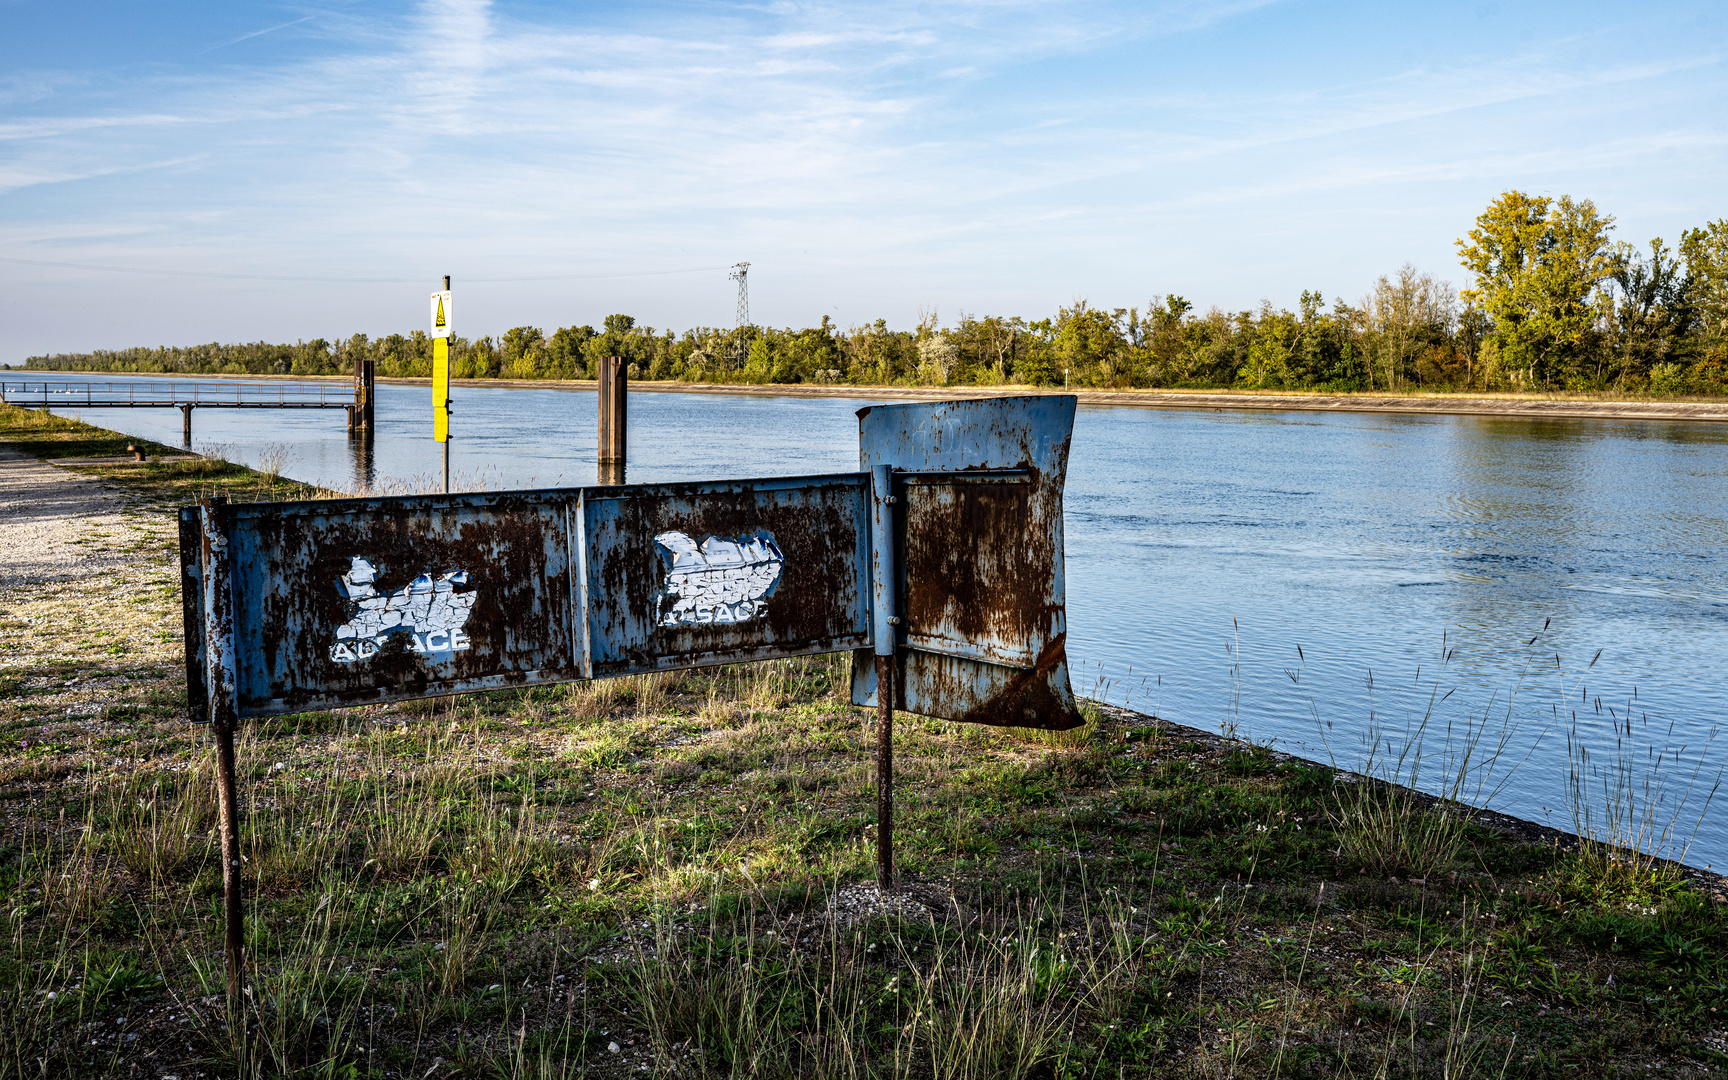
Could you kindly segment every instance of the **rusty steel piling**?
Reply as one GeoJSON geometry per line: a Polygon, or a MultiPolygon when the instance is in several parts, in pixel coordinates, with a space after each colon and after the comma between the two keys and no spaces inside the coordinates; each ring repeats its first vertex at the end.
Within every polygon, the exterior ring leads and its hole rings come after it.
{"type": "Polygon", "coordinates": [[[353,376],[353,404],[349,409],[349,434],[363,439],[370,439],[374,434],[375,361],[369,358],[355,357],[353,376]]]}
{"type": "Polygon", "coordinates": [[[627,454],[627,371],[621,357],[602,357],[598,365],[598,479],[603,484],[623,484],[627,454]]]}

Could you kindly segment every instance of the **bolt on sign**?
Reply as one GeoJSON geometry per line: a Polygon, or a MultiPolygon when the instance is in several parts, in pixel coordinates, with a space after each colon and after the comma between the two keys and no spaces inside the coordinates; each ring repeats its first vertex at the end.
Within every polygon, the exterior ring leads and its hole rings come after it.
{"type": "MultiPolygon", "coordinates": [[[[852,701],[880,709],[884,746],[893,715],[878,698],[885,678],[893,708],[954,721],[1059,729],[1080,725],[1066,667],[1062,495],[1076,399],[1066,395],[875,406],[859,411],[861,471],[820,476],[234,505],[215,499],[180,511],[180,534],[189,702],[226,740],[244,719],[310,710],[854,649],[852,701]]],[[[885,755],[879,773],[890,792],[891,762],[885,755]]],[[[891,852],[886,813],[877,840],[891,852]]]]}

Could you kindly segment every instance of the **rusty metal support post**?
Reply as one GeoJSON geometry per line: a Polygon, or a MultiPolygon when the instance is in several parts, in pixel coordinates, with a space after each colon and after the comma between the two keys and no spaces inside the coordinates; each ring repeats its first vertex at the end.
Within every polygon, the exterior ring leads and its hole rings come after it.
{"type": "Polygon", "coordinates": [[[183,445],[190,447],[192,439],[192,412],[193,406],[189,404],[181,404],[180,408],[183,414],[183,445]]]}
{"type": "Polygon", "coordinates": [[[604,484],[624,484],[627,449],[627,371],[620,357],[603,357],[598,364],[598,405],[599,409],[598,446],[599,481],[604,484]]]}
{"type": "Polygon", "coordinates": [[[872,562],[871,567],[878,723],[877,742],[877,863],[879,891],[886,893],[895,892],[893,849],[893,765],[892,734],[897,643],[896,588],[893,471],[890,465],[877,465],[872,472],[872,562]]]}
{"type": "Polygon", "coordinates": [[[235,698],[237,680],[233,640],[234,621],[232,569],[227,534],[227,499],[217,495],[201,500],[201,550],[206,668],[205,675],[211,723],[217,749],[217,777],[222,858],[228,996],[231,1021],[238,1006],[242,970],[244,934],[238,803],[234,739],[237,722],[235,698]]]}

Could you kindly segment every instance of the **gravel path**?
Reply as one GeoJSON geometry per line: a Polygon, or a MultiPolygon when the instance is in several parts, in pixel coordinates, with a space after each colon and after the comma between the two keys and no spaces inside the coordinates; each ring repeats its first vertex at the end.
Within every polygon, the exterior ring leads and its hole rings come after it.
{"type": "Polygon", "coordinates": [[[137,562],[137,554],[118,543],[103,542],[127,536],[137,521],[130,513],[133,501],[123,492],[103,482],[36,459],[11,446],[0,444],[0,594],[38,583],[75,581],[114,571],[137,562]]]}

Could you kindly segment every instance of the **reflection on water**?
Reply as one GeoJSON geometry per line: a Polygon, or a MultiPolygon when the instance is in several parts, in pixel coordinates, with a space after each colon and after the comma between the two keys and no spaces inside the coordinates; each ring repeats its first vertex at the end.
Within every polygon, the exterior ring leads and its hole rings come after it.
{"type": "Polygon", "coordinates": [[[349,448],[353,461],[352,480],[346,487],[353,492],[371,492],[377,487],[377,476],[373,437],[369,431],[363,428],[349,438],[349,448]]]}
{"type": "MultiPolygon", "coordinates": [[[[1656,422],[1082,408],[1077,419],[1066,503],[1070,653],[1081,692],[1094,692],[1199,728],[1235,725],[1241,733],[1345,764],[1357,762],[1371,733],[1398,748],[1406,730],[1430,715],[1427,752],[1467,724],[1512,731],[1496,765],[1502,777],[1516,764],[1498,808],[1566,828],[1567,730],[1611,750],[1614,725],[1632,722],[1633,738],[1677,778],[1706,754],[1705,791],[1725,756],[1710,734],[1728,702],[1728,427],[1656,422]]],[[[629,477],[633,483],[796,474],[857,469],[857,401],[632,394],[629,477]]],[[[198,412],[198,441],[245,462],[267,444],[289,444],[288,475],[343,489],[437,490],[440,450],[432,440],[428,389],[379,386],[377,442],[370,449],[349,445],[339,414],[198,412]]],[[[596,400],[593,392],[461,388],[452,454],[458,486],[505,488],[595,483],[596,400]]],[[[178,441],[178,414],[110,411],[86,419],[144,437],[178,441]]],[[[1728,806],[1706,820],[1689,862],[1728,862],[1728,806]]]]}

